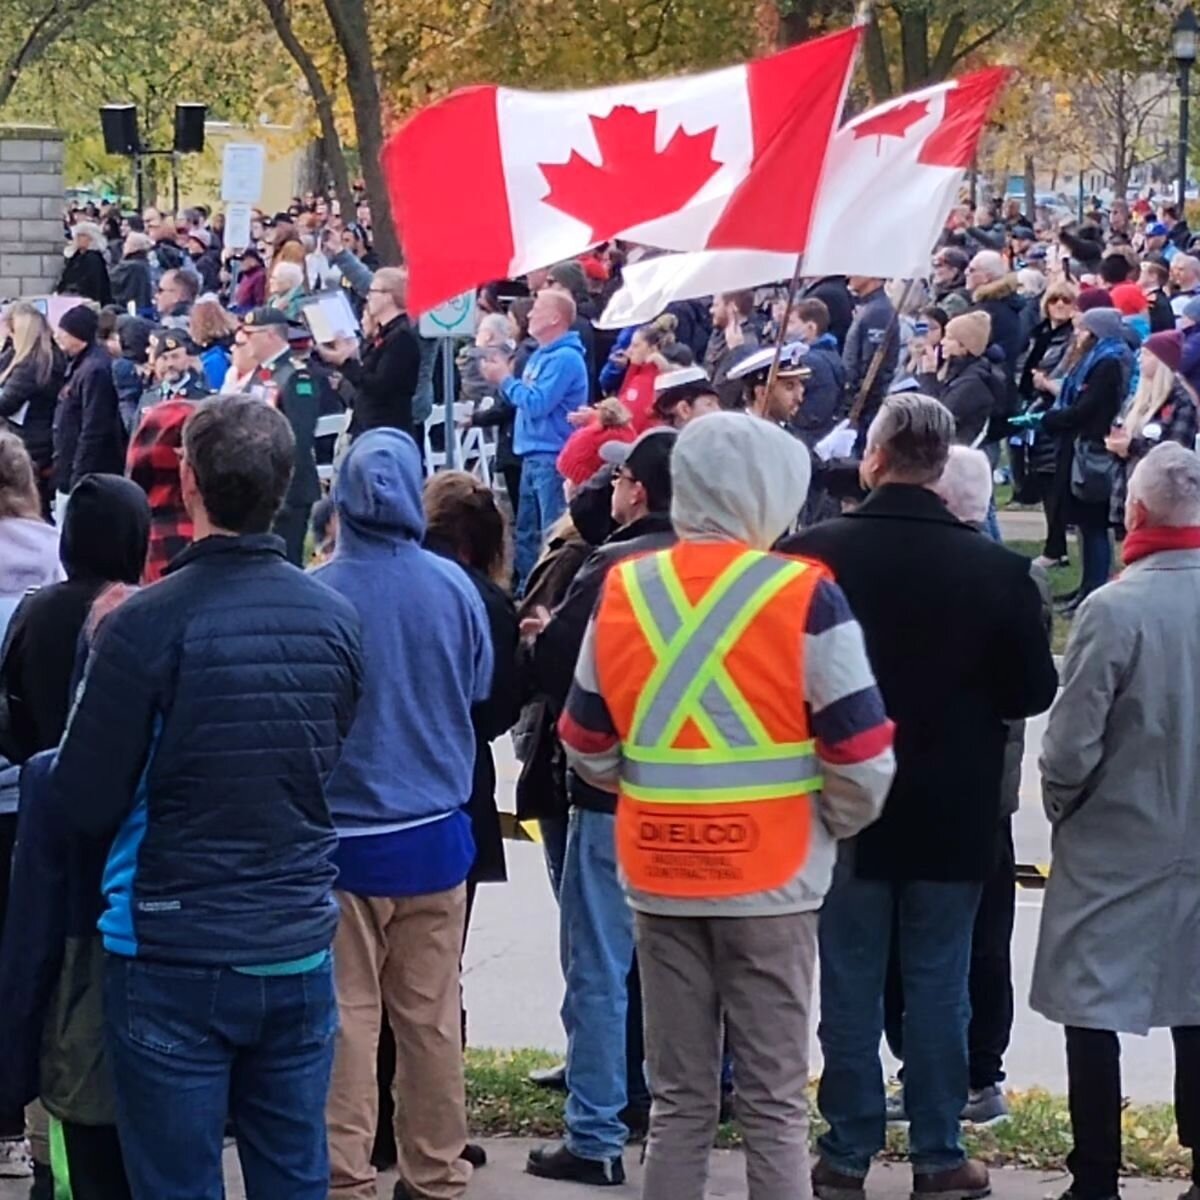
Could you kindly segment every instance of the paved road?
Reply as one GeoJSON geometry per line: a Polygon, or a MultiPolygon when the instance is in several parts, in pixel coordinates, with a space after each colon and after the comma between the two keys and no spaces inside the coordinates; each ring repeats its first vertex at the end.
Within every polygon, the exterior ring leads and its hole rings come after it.
{"type": "MultiPolygon", "coordinates": [[[[543,1047],[559,1050],[565,1045],[557,1010],[561,1001],[561,979],[557,956],[557,914],[546,879],[540,848],[530,844],[509,844],[510,883],[483,887],[480,892],[467,951],[465,984],[471,1044],[492,1047],[543,1047]]],[[[1061,1030],[1031,1011],[1026,1003],[1041,906],[1040,892],[1020,890],[1013,947],[1017,1010],[1012,1047],[1008,1058],[1009,1086],[1023,1089],[1035,1085],[1065,1093],[1065,1065],[1061,1030]]],[[[1147,1038],[1127,1037],[1123,1051],[1124,1093],[1136,1100],[1170,1100],[1173,1070],[1170,1035],[1161,1030],[1147,1038]]],[[[1029,863],[1049,862],[1049,830],[1041,811],[1036,765],[1045,720],[1029,723],[1022,789],[1022,805],[1014,826],[1018,860],[1029,863]]],[[[506,742],[497,744],[501,807],[510,807],[515,766],[506,742]]],[[[819,1070],[819,1056],[814,1044],[814,1071],[819,1070]]]]}
{"type": "MultiPolygon", "coordinates": [[[[562,1184],[536,1179],[522,1173],[529,1148],[536,1143],[521,1139],[488,1141],[489,1166],[474,1175],[467,1192],[468,1200],[582,1200],[590,1191],[573,1184],[562,1184]]],[[[1045,1200],[1062,1192],[1065,1185],[1062,1177],[1038,1172],[1003,1169],[992,1172],[993,1193],[997,1200],[1045,1200]]],[[[744,1182],[744,1164],[740,1152],[715,1150],[710,1158],[709,1200],[745,1200],[747,1194],[744,1182]]],[[[867,1183],[868,1200],[908,1200],[912,1178],[907,1169],[894,1163],[876,1164],[867,1183]]],[[[1123,1200],[1174,1200],[1181,1189],[1181,1184],[1130,1180],[1123,1185],[1123,1200]]],[[[627,1187],[611,1193],[618,1198],[640,1196],[641,1172],[636,1151],[626,1153],[627,1187]]],[[[245,1194],[232,1150],[227,1152],[228,1200],[244,1200],[245,1194]]],[[[0,1200],[27,1200],[28,1184],[0,1180],[0,1200]]],[[[390,1200],[394,1177],[390,1175],[380,1180],[378,1195],[383,1200],[390,1200]]]]}

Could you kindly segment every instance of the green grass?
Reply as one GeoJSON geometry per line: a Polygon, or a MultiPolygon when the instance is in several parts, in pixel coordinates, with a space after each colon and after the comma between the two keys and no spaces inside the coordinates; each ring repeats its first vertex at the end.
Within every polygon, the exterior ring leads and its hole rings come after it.
{"type": "MultiPolygon", "coordinates": [[[[562,1095],[531,1086],[525,1078],[529,1070],[554,1065],[558,1057],[539,1050],[468,1050],[467,1055],[468,1124],[476,1136],[559,1138],[562,1130],[562,1095]]],[[[964,1131],[968,1152],[992,1164],[1061,1171],[1072,1142],[1066,1100],[1040,1089],[1008,1093],[1012,1114],[1008,1121],[985,1129],[964,1131]]],[[[1185,1178],[1190,1170],[1190,1153],[1179,1145],[1171,1105],[1126,1106],[1122,1116],[1125,1172],[1141,1176],[1185,1178]]],[[[907,1135],[904,1126],[890,1126],[885,1154],[898,1157],[906,1153],[907,1135]]],[[[735,1122],[721,1126],[716,1144],[729,1148],[741,1143],[735,1122]]],[[[816,1115],[815,1082],[809,1090],[813,1117],[811,1135],[814,1140],[825,1128],[816,1115]]]]}
{"type": "MultiPolygon", "coordinates": [[[[1057,596],[1069,593],[1079,587],[1081,575],[1081,566],[1078,545],[1069,538],[1068,542],[1070,566],[1052,569],[1048,572],[1053,594],[1057,596]]],[[[1070,627],[1070,618],[1055,611],[1052,630],[1052,649],[1055,654],[1063,653],[1070,627]]],[[[1011,549],[1032,559],[1040,556],[1043,546],[1042,541],[1030,540],[1010,540],[1005,543],[1011,549]]]]}

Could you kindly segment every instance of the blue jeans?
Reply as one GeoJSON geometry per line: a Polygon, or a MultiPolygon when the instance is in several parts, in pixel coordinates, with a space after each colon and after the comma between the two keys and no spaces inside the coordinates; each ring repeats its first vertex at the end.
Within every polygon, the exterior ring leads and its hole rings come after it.
{"type": "Polygon", "coordinates": [[[555,466],[556,456],[551,454],[530,454],[523,457],[515,545],[515,569],[518,592],[522,589],[525,581],[537,561],[549,530],[566,509],[562,477],[555,466]]]}
{"type": "Polygon", "coordinates": [[[972,933],[982,885],[973,882],[889,881],[858,879],[853,874],[852,846],[844,845],[821,914],[819,931],[821,1006],[819,1034],[824,1060],[817,1105],[831,1129],[818,1140],[822,1159],[840,1174],[866,1176],[872,1157],[883,1148],[885,1139],[885,1093],[879,1051],[882,1031],[884,985],[895,922],[904,993],[903,1036],[905,1063],[905,1103],[909,1120],[910,1156],[915,1173],[930,1173],[956,1167],[966,1158],[960,1139],[960,1115],[968,1094],[968,978],[972,933]]]}
{"type": "Polygon", "coordinates": [[[304,975],[264,977],[243,975],[226,968],[170,965],[109,956],[105,971],[105,1020],[123,1156],[134,1200],[223,1200],[222,1151],[226,1116],[233,1120],[248,1200],[326,1200],[330,1180],[324,1116],[338,1020],[331,961],[304,975]]]}
{"type": "Polygon", "coordinates": [[[561,1014],[568,1041],[566,1067],[566,1144],[573,1153],[586,1159],[605,1160],[619,1156],[628,1132],[618,1116],[628,1100],[626,1049],[627,983],[634,954],[633,915],[618,877],[615,846],[615,815],[572,808],[561,887],[560,946],[566,988],[561,1014]]]}
{"type": "Polygon", "coordinates": [[[1082,561],[1082,571],[1080,589],[1081,596],[1086,596],[1108,582],[1112,564],[1112,546],[1109,528],[1107,504],[1097,504],[1076,502],[1075,517],[1078,527],[1082,561]]]}

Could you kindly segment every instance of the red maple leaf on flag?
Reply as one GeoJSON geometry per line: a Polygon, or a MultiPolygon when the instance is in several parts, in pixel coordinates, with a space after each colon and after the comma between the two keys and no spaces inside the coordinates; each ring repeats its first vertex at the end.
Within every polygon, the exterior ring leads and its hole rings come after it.
{"type": "Polygon", "coordinates": [[[888,110],[855,126],[854,133],[855,140],[873,136],[877,138],[877,157],[881,152],[884,136],[904,139],[909,128],[929,113],[929,102],[925,100],[911,100],[888,110]]]}
{"type": "Polygon", "coordinates": [[[661,152],[654,147],[658,116],[657,111],[642,112],[623,104],[604,117],[589,117],[601,156],[597,165],[573,150],[567,163],[538,165],[551,190],[543,202],[591,227],[590,241],[603,241],[624,230],[681,209],[721,167],[712,156],[716,127],[691,135],[679,127],[661,152]]]}

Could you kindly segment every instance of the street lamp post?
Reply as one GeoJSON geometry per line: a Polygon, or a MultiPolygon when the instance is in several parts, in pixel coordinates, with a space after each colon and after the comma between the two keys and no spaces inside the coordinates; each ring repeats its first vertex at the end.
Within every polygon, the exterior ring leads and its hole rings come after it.
{"type": "Polygon", "coordinates": [[[1190,74],[1197,57],[1198,33],[1200,26],[1193,8],[1189,4],[1179,15],[1173,29],[1173,54],[1178,70],[1178,83],[1180,91],[1180,105],[1177,190],[1177,200],[1180,219],[1184,214],[1187,174],[1189,127],[1189,97],[1190,74]]]}

